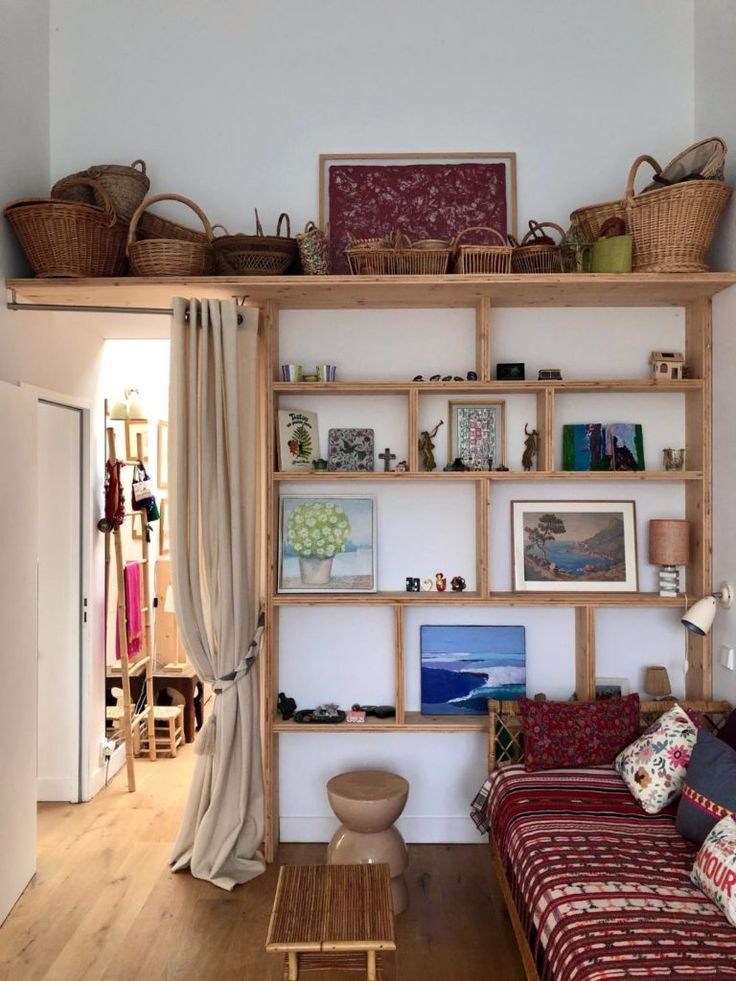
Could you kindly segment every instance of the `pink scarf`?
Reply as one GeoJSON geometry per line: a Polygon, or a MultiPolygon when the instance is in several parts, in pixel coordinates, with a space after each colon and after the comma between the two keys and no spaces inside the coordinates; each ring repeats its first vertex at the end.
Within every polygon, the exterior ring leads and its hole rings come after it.
{"type": "MultiPolygon", "coordinates": [[[[127,654],[129,659],[141,653],[143,636],[142,627],[141,580],[141,564],[137,562],[128,562],[125,567],[124,573],[125,591],[125,603],[127,627],[128,649],[127,654]]],[[[119,634],[116,632],[116,659],[121,660],[119,634]]]]}

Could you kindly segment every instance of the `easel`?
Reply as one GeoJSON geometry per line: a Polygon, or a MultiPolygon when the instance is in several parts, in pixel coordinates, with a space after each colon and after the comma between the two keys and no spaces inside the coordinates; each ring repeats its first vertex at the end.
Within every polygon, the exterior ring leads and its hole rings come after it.
{"type": "MultiPolygon", "coordinates": [[[[128,636],[125,606],[125,584],[123,550],[120,527],[116,525],[112,531],[115,551],[117,587],[117,632],[120,652],[121,686],[123,692],[122,705],[123,712],[121,725],[126,751],[126,763],[129,793],[136,790],[134,764],[134,728],[146,720],[148,735],[148,753],[151,760],[156,760],[156,744],[154,726],[154,692],[152,668],[152,631],[150,589],[148,574],[149,552],[147,534],[147,512],[143,510],[126,512],[126,518],[141,518],[141,527],[143,602],[143,617],[144,655],[131,666],[128,661],[128,636]],[[129,679],[145,671],[146,707],[142,712],[133,714],[129,679]]],[[[113,465],[117,459],[115,433],[113,427],[107,427],[108,458],[113,465]]],[[[140,460],[143,456],[142,435],[138,434],[136,442],[140,460]]]]}

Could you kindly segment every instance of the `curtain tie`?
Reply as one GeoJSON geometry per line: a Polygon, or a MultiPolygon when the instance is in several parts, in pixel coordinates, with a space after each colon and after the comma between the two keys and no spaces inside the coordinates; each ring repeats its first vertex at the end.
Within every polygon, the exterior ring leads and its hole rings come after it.
{"type": "MultiPolygon", "coordinates": [[[[216,679],[213,684],[213,692],[215,696],[220,696],[234,687],[243,678],[249,674],[257,658],[265,627],[265,612],[260,610],[256,630],[246,653],[235,669],[216,679]]],[[[217,699],[211,714],[198,735],[194,749],[197,755],[214,755],[216,740],[216,720],[215,711],[217,703],[217,699]]]]}

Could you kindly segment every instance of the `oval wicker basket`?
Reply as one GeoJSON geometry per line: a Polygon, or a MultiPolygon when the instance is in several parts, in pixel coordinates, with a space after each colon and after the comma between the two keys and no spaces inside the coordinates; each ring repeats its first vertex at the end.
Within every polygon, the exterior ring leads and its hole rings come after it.
{"type": "Polygon", "coordinates": [[[511,273],[511,267],[513,247],[507,244],[502,235],[494,228],[487,226],[473,226],[459,233],[455,238],[453,243],[454,259],[454,272],[462,274],[482,274],[511,273]],[[474,243],[462,244],[462,238],[472,233],[488,233],[497,242],[485,243],[474,243]]]}
{"type": "Polygon", "coordinates": [[[512,256],[512,269],[514,273],[527,274],[552,273],[562,272],[560,244],[551,244],[537,241],[543,228],[553,228],[560,236],[560,242],[564,238],[565,232],[560,226],[552,222],[546,222],[538,223],[530,220],[528,231],[519,245],[514,246],[512,256]]]}
{"type": "Polygon", "coordinates": [[[103,202],[103,206],[50,198],[33,198],[16,200],[7,205],[4,211],[36,276],[43,277],[112,277],[124,274],[126,266],[125,247],[127,227],[117,216],[111,196],[101,184],[85,175],[74,179],[103,202]]]}
{"type": "Polygon", "coordinates": [[[282,213],[279,217],[275,236],[265,236],[256,208],[256,235],[238,234],[229,234],[223,225],[214,226],[223,228],[226,234],[213,239],[218,274],[235,276],[282,275],[287,271],[297,257],[297,241],[291,237],[290,220],[286,213],[282,213]],[[286,220],[286,236],[281,235],[282,221],[286,220]]]}
{"type": "Polygon", "coordinates": [[[67,200],[102,205],[98,194],[88,187],[82,187],[78,182],[79,177],[90,177],[104,187],[111,196],[118,215],[128,222],[148,192],[151,183],[146,173],[146,163],[140,159],[127,166],[113,164],[93,165],[85,171],[65,177],[56,182],[51,191],[51,197],[67,200]]]}
{"type": "Polygon", "coordinates": [[[383,239],[370,239],[356,240],[349,236],[350,246],[345,251],[350,271],[354,275],[443,275],[447,273],[451,254],[451,243],[444,240],[420,240],[413,243],[403,233],[396,231],[389,240],[383,239]]]}
{"type": "Polygon", "coordinates": [[[132,218],[128,234],[127,250],[130,261],[132,274],[143,277],[164,276],[197,277],[211,274],[215,268],[214,251],[212,245],[212,229],[204,212],[191,199],[175,194],[161,194],[150,197],[141,203],[132,218]],[[193,210],[203,224],[204,234],[199,241],[189,241],[182,238],[168,237],[137,239],[137,230],[140,219],[151,205],[164,200],[177,201],[193,210]]]}

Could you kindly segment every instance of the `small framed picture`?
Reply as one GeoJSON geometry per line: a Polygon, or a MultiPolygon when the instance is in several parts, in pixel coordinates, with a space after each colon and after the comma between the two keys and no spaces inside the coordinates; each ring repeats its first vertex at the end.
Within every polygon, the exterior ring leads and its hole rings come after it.
{"type": "Polygon", "coordinates": [[[521,381],[525,380],[525,363],[498,363],[496,366],[496,380],[501,381],[521,381]]]}
{"type": "Polygon", "coordinates": [[[159,506],[160,513],[159,526],[159,556],[167,556],[170,552],[170,548],[168,508],[168,502],[167,498],[161,498],[159,506]]]}
{"type": "Polygon", "coordinates": [[[279,468],[283,472],[300,471],[312,471],[312,462],[320,457],[320,446],[317,413],[304,410],[278,410],[279,468]]]}
{"type": "Polygon", "coordinates": [[[449,460],[452,461],[459,457],[466,465],[481,464],[484,469],[505,465],[505,402],[450,401],[449,405],[450,413],[449,440],[449,460]]]}
{"type": "Polygon", "coordinates": [[[584,592],[632,592],[638,590],[635,507],[634,501],[515,501],[511,503],[514,589],[519,591],[584,592]]]}
{"type": "Polygon", "coordinates": [[[595,698],[599,700],[613,698],[625,697],[630,694],[628,678],[595,677],[595,698]]]}
{"type": "Polygon", "coordinates": [[[157,485],[160,490],[168,488],[168,422],[161,419],[158,423],[157,462],[157,468],[158,474],[157,485]]]}
{"type": "Polygon", "coordinates": [[[149,425],[147,419],[135,419],[131,418],[125,420],[125,451],[127,460],[136,460],[140,459],[144,463],[149,462],[149,425]],[[141,442],[142,456],[138,452],[138,436],[141,435],[141,442]]]}

